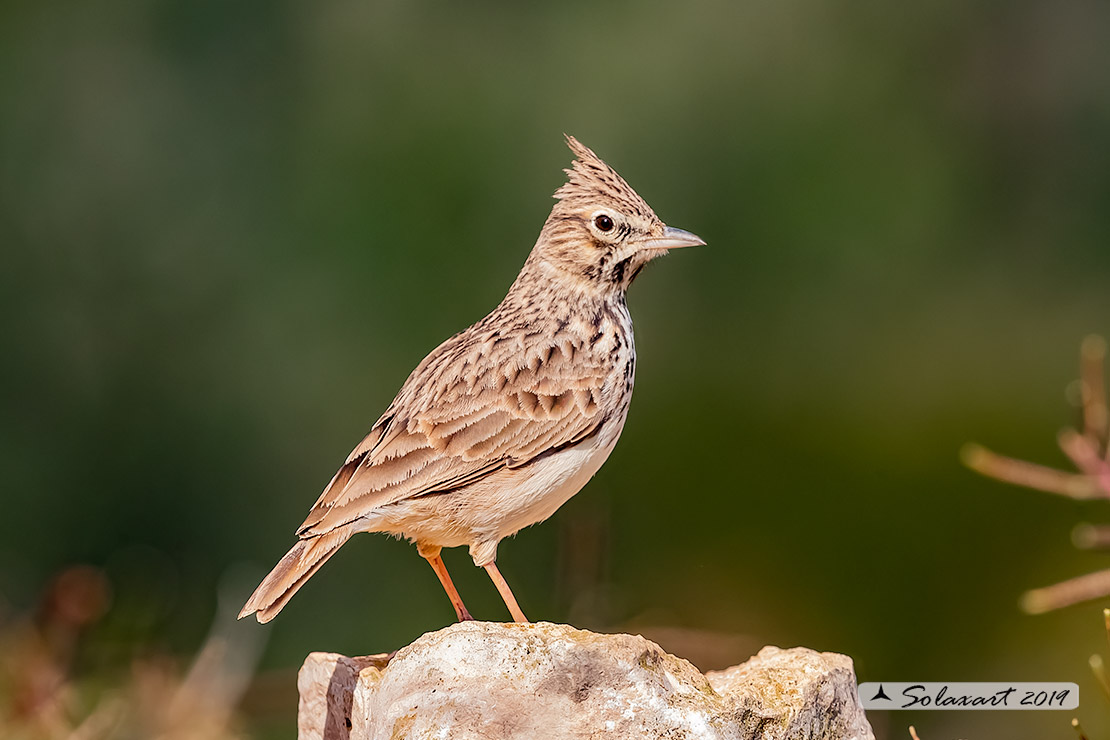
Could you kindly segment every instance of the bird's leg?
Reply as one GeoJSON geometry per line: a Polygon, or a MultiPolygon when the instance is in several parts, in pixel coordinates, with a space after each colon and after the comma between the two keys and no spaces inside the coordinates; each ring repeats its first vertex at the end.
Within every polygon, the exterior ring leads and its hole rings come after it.
{"type": "Polygon", "coordinates": [[[515,622],[522,623],[526,623],[529,621],[520,608],[509,586],[497,568],[495,562],[491,562],[483,566],[499,592],[510,612],[515,622]]]}
{"type": "Polygon", "coordinates": [[[450,577],[446,567],[440,555],[440,548],[430,548],[418,547],[418,552],[428,561],[438,578],[449,598],[459,621],[470,621],[474,619],[468,611],[450,577]]]}

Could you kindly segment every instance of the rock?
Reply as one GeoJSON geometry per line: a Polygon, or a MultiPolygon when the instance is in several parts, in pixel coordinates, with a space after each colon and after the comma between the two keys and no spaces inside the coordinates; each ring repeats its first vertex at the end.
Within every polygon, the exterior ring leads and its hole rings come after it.
{"type": "Polygon", "coordinates": [[[300,672],[300,740],[387,740],[538,738],[645,738],[751,740],[873,740],[873,733],[859,705],[851,660],[845,656],[799,648],[784,650],[769,646],[744,664],[704,675],[686,661],[671,655],[640,636],[596,634],[562,625],[463,622],[423,636],[392,657],[350,658],[333,654],[311,653],[300,672]]]}
{"type": "Polygon", "coordinates": [[[822,739],[873,738],[872,731],[858,700],[857,685],[851,658],[836,653],[818,652],[805,648],[782,649],[768,645],[746,662],[722,671],[709,672],[706,676],[714,690],[733,704],[738,727],[736,738],[818,738],[822,739]]]}
{"type": "Polygon", "coordinates": [[[299,704],[298,709],[298,738],[348,738],[351,729],[350,718],[355,688],[361,671],[385,668],[390,658],[389,654],[351,658],[337,654],[321,653],[311,653],[298,673],[299,704]]]}

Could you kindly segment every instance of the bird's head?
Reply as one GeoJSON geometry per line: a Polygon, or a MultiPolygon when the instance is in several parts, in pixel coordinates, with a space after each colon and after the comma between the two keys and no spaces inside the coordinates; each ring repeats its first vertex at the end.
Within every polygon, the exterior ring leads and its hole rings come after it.
{"type": "Polygon", "coordinates": [[[665,225],[647,204],[618,173],[573,137],[567,135],[567,143],[576,157],[567,173],[568,181],[555,192],[556,202],[535,247],[536,256],[603,290],[625,290],[646,263],[665,254],[671,249],[706,244],[702,239],[686,231],[665,225]]]}

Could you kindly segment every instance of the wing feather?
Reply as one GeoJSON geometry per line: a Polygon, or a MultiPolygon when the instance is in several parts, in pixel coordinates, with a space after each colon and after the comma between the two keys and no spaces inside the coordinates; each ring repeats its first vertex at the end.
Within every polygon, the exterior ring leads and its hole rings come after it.
{"type": "Polygon", "coordinates": [[[521,467],[549,451],[574,444],[594,434],[604,418],[605,379],[610,375],[606,356],[597,356],[562,336],[522,355],[517,342],[487,335],[482,342],[451,339],[426,359],[408,379],[394,402],[325,489],[299,531],[302,536],[317,536],[362,517],[380,506],[429,493],[443,493],[474,482],[504,467],[521,467]]]}

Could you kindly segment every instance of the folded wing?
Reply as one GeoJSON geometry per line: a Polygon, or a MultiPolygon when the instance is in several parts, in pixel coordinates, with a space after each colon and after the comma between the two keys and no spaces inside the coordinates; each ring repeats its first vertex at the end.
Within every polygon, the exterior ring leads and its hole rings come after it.
{"type": "Polygon", "coordinates": [[[525,348],[522,337],[468,336],[464,333],[442,344],[413,372],[388,410],[348,458],[321,495],[297,534],[303,537],[319,536],[357,519],[384,505],[424,494],[447,492],[474,482],[500,469],[525,465],[547,452],[576,444],[595,433],[603,418],[604,381],[609,373],[604,358],[593,356],[571,340],[557,337],[547,344],[525,348]]]}

